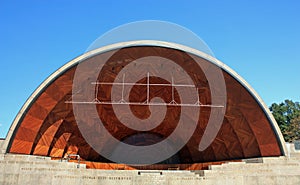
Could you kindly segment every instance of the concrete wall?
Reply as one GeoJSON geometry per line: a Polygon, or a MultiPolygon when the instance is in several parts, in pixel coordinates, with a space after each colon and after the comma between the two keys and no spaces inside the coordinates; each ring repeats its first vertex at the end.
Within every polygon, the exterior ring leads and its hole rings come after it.
{"type": "Polygon", "coordinates": [[[244,162],[229,163],[211,166],[210,170],[198,171],[138,171],[134,170],[130,171],[118,170],[104,170],[86,169],[85,165],[73,163],[54,161],[47,157],[6,154],[0,154],[0,185],[46,184],[83,185],[87,184],[92,185],[157,185],[182,185],[186,184],[191,185],[227,185],[250,185],[263,184],[273,185],[300,184],[300,164],[299,159],[293,159],[284,157],[274,158],[265,158],[244,162]]]}
{"type": "Polygon", "coordinates": [[[5,152],[4,145],[5,139],[0,138],[0,154],[6,153],[5,152]]]}
{"type": "MultiPolygon", "coordinates": [[[[300,150],[296,149],[295,144],[293,143],[286,143],[288,155],[290,157],[295,157],[300,158],[300,150]]],[[[297,141],[298,146],[299,145],[299,141],[297,141]]]]}

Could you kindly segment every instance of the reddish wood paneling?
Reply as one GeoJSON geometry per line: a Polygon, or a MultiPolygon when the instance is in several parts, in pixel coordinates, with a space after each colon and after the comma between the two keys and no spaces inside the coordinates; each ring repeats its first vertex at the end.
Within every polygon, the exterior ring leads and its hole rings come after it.
{"type": "MultiPolygon", "coordinates": [[[[204,164],[208,162],[240,159],[245,158],[265,156],[282,156],[279,144],[273,129],[263,110],[249,92],[234,78],[223,70],[227,91],[227,101],[225,117],[218,135],[209,147],[203,152],[198,151],[198,146],[201,140],[211,112],[210,108],[201,108],[197,127],[189,142],[176,154],[179,158],[181,164],[173,164],[183,169],[202,169],[204,164]]],[[[76,66],[74,66],[56,79],[39,95],[20,121],[12,139],[9,152],[16,153],[50,156],[55,158],[62,157],[67,153],[79,154],[85,160],[88,167],[110,169],[119,168],[118,164],[113,164],[95,151],[83,138],[76,123],[73,113],[73,108],[71,104],[66,104],[65,101],[71,100],[72,88],[72,83],[76,66]],[[87,161],[100,162],[92,163],[87,161]]],[[[122,49],[114,54],[107,62],[100,73],[98,81],[113,82],[122,68],[138,58],[149,56],[158,56],[167,58],[182,66],[199,88],[200,100],[203,104],[211,104],[210,86],[201,68],[184,52],[168,48],[143,46],[126,48],[122,49]]],[[[96,116],[100,117],[105,124],[108,131],[120,140],[125,140],[130,136],[141,133],[123,125],[114,114],[111,105],[97,105],[98,115],[86,117],[86,119],[95,120],[93,124],[97,124],[96,116]]],[[[177,126],[180,113],[180,107],[168,107],[164,121],[157,127],[151,130],[151,133],[161,137],[161,140],[169,136],[177,126]]],[[[167,102],[171,101],[171,88],[151,87],[150,97],[160,97],[167,102]]],[[[146,96],[145,87],[134,86],[130,93],[130,101],[145,102],[146,96]]],[[[145,106],[130,106],[131,110],[136,117],[144,119],[150,115],[149,108],[145,106]]],[[[100,86],[98,100],[111,100],[111,88],[100,86]]],[[[171,83],[163,79],[156,77],[150,77],[151,83],[171,83]]],[[[86,62],[96,62],[101,60],[102,54],[89,58],[86,62]]],[[[209,67],[210,63],[204,59],[200,59],[204,66],[209,67]]],[[[164,167],[153,164],[152,169],[159,169],[164,167]]],[[[175,98],[177,102],[181,101],[175,90],[175,98]]],[[[88,74],[80,74],[82,78],[88,78],[88,74]]],[[[141,84],[146,82],[146,78],[140,80],[141,84]]],[[[121,116],[132,113],[124,112],[121,116]]],[[[160,142],[158,140],[152,142],[160,142]]]]}

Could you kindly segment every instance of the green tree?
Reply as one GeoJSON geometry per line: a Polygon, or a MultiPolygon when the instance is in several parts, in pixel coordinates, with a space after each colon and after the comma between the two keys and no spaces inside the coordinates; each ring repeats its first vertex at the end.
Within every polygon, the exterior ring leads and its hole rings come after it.
{"type": "Polygon", "coordinates": [[[285,100],[285,101],[279,104],[273,103],[270,107],[270,109],[272,113],[280,128],[285,140],[288,142],[292,142],[300,139],[300,132],[299,128],[300,124],[300,106],[299,102],[294,102],[291,100],[285,100]]]}

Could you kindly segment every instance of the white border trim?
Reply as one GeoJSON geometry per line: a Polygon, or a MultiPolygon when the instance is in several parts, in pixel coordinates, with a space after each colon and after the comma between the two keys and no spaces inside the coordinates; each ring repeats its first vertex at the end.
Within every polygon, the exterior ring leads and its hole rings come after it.
{"type": "Polygon", "coordinates": [[[48,85],[66,71],[76,64],[93,56],[99,54],[109,51],[125,47],[138,46],[155,46],[176,49],[190,53],[198,56],[207,60],[220,67],[228,73],[234,78],[240,82],[251,94],[259,104],[265,113],[270,122],[272,127],[275,132],[276,136],[279,140],[281,145],[281,148],[283,155],[287,156],[287,150],[283,136],[276,121],[267,106],[259,96],[257,92],[239,75],[233,70],[223,63],[215,58],[205,53],[195,49],[182,45],[168,42],[152,40],[140,40],[136,41],[131,41],[118,43],[102,47],[88,52],[72,60],[61,67],[48,77],[31,95],[27,100],[18,113],[11,126],[8,132],[5,140],[3,144],[3,148],[7,153],[7,148],[17,126],[19,122],[22,118],[26,112],[25,111],[29,109],[31,104],[34,102],[35,98],[39,96],[48,85]]]}

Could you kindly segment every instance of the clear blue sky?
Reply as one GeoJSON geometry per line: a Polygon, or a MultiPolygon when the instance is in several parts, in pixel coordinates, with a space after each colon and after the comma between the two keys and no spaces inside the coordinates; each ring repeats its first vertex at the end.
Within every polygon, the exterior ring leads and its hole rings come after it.
{"type": "Polygon", "coordinates": [[[278,103],[286,99],[300,101],[300,1],[296,0],[280,1],[272,0],[258,1],[260,0],[238,1],[179,1],[139,0],[117,1],[113,3],[109,1],[83,0],[35,0],[18,1],[14,0],[8,1],[0,0],[0,50],[1,54],[0,63],[0,137],[5,137],[10,125],[25,101],[38,86],[45,79],[58,68],[85,51],[90,44],[101,35],[115,27],[129,22],[143,20],[158,20],[169,21],[183,26],[191,30],[203,39],[213,51],[216,57],[240,74],[259,94],[264,100],[266,104],[270,105],[274,102],[278,103]]]}

